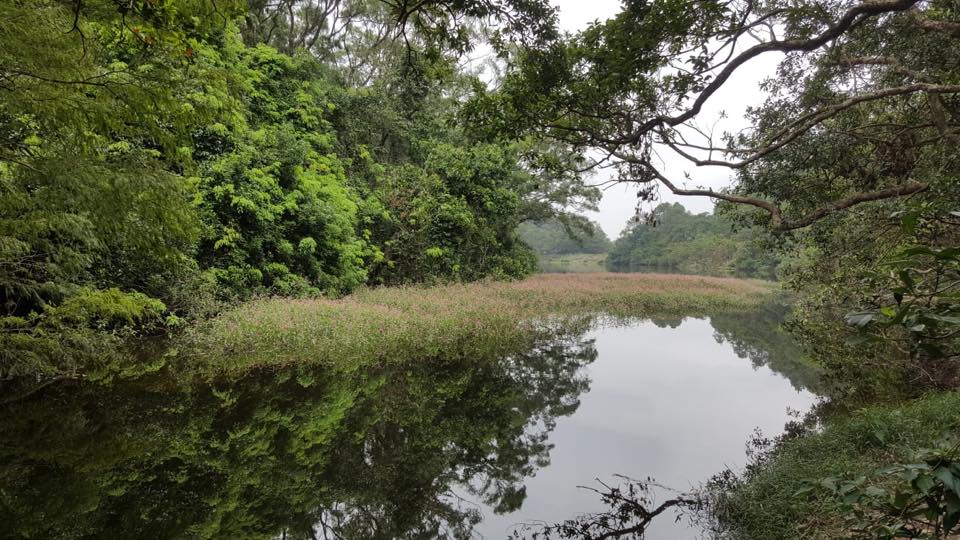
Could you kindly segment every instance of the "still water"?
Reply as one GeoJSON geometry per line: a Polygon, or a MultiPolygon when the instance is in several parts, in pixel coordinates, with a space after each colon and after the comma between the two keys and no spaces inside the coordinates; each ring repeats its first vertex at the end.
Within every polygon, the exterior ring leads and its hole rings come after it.
{"type": "MultiPolygon", "coordinates": [[[[560,420],[550,436],[550,463],[526,482],[526,502],[519,511],[498,516],[488,508],[477,532],[485,538],[502,538],[520,523],[559,522],[584,513],[603,509],[596,494],[575,486],[600,487],[597,478],[611,485],[620,484],[614,473],[641,480],[651,476],[659,483],[681,491],[692,489],[725,467],[740,468],[745,462],[745,443],[757,428],[769,436],[781,433],[792,412],[806,412],[817,398],[805,385],[816,386],[816,380],[798,362],[797,352],[785,337],[778,334],[770,321],[742,316],[676,321],[641,321],[619,327],[594,329],[585,336],[596,347],[597,359],[583,370],[591,385],[574,414],[560,420]],[[744,348],[743,336],[731,332],[730,324],[759,325],[751,330],[769,335],[753,349],[744,348]]],[[[647,531],[647,539],[700,538],[699,530],[684,519],[678,522],[665,514],[647,531]]]]}
{"type": "MultiPolygon", "coordinates": [[[[146,377],[108,382],[64,382],[37,388],[6,389],[0,411],[0,538],[325,538],[504,538],[519,522],[554,522],[599,509],[596,495],[575,487],[619,474],[647,478],[684,491],[724,468],[743,465],[745,442],[757,427],[770,436],[781,432],[789,410],[806,411],[814,402],[818,381],[768,312],[599,324],[591,318],[569,321],[543,333],[528,349],[512,353],[406,362],[400,359],[345,372],[330,366],[298,366],[209,379],[169,370],[146,377]]],[[[665,516],[650,532],[648,538],[695,538],[696,531],[665,516]]]]}

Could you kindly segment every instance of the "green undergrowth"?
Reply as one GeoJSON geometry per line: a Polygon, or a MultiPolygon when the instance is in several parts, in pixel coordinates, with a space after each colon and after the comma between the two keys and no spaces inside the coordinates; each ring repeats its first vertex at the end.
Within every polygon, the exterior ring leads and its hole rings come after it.
{"type": "Polygon", "coordinates": [[[714,488],[719,492],[714,516],[733,538],[749,540],[852,538],[851,532],[844,529],[844,516],[841,502],[824,490],[803,494],[805,485],[827,478],[853,479],[897,463],[909,462],[922,449],[933,448],[946,437],[955,437],[960,431],[960,392],[946,392],[930,395],[905,403],[872,405],[852,413],[827,420],[821,430],[785,439],[770,449],[755,456],[754,461],[740,478],[721,478],[714,488]]]}
{"type": "Polygon", "coordinates": [[[249,302],[187,332],[171,352],[192,367],[220,371],[315,362],[347,371],[376,362],[411,361],[478,351],[500,355],[521,350],[543,329],[563,323],[565,318],[580,318],[592,313],[639,317],[668,314],[697,315],[713,311],[749,309],[768,299],[774,287],[764,282],[723,278],[665,275],[618,275],[601,274],[541,275],[515,282],[488,282],[430,287],[407,287],[366,289],[341,299],[262,299],[249,302]]]}

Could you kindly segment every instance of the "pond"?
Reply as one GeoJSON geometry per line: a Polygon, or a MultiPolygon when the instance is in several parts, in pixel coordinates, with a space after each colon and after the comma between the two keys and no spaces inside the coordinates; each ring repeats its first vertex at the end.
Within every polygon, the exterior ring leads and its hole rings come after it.
{"type": "MultiPolygon", "coordinates": [[[[599,321],[589,316],[550,325],[525,350],[499,357],[438,358],[417,362],[391,361],[347,371],[331,366],[295,366],[209,380],[166,372],[112,383],[63,382],[39,388],[0,407],[0,537],[75,538],[273,538],[365,538],[506,537],[519,522],[554,522],[599,509],[597,495],[576,487],[621,474],[640,479],[648,477],[681,490],[695,486],[726,466],[737,467],[745,461],[745,443],[756,427],[768,435],[781,433],[790,409],[803,412],[813,404],[819,380],[776,326],[776,310],[751,313],[637,321],[599,321]]],[[[667,517],[654,525],[649,538],[696,538],[696,531],[667,517]]]]}
{"type": "MultiPolygon", "coordinates": [[[[597,494],[575,486],[600,487],[597,478],[614,487],[621,483],[612,472],[641,480],[651,477],[658,483],[682,491],[691,489],[726,467],[738,468],[745,463],[745,443],[757,429],[768,435],[778,435],[794,414],[808,411],[815,400],[816,376],[799,361],[799,355],[787,337],[777,332],[774,321],[758,317],[721,315],[709,318],[675,320],[637,321],[627,325],[594,329],[585,336],[597,350],[597,359],[582,369],[591,386],[581,397],[577,412],[560,420],[548,439],[553,446],[549,463],[526,482],[526,500],[521,510],[500,516],[487,507],[478,531],[484,538],[503,538],[520,523],[559,522],[585,512],[604,510],[597,494]],[[761,340],[749,344],[749,332],[761,340]]],[[[653,522],[646,539],[700,538],[699,531],[685,520],[666,515],[653,522]]]]}

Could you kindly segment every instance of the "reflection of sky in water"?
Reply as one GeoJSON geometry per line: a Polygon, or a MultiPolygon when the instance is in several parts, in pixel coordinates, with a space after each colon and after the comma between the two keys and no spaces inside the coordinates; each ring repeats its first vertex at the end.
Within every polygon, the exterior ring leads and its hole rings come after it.
{"type": "MultiPolygon", "coordinates": [[[[738,468],[745,463],[745,443],[756,427],[768,435],[779,434],[788,418],[787,408],[807,411],[816,399],[807,391],[797,392],[786,378],[766,367],[754,368],[749,360],[738,357],[729,344],[717,344],[711,324],[705,319],[686,319],[678,328],[659,328],[651,322],[594,331],[585,337],[595,338],[599,357],[586,369],[592,382],[588,393],[581,396],[581,407],[570,417],[560,418],[549,439],[552,444],[551,463],[526,482],[528,496],[521,510],[505,516],[488,515],[476,531],[485,538],[504,538],[516,523],[528,521],[558,522],[586,511],[601,510],[598,495],[575,487],[579,485],[596,486],[595,477],[616,484],[613,474],[623,474],[639,480],[651,476],[659,483],[682,490],[695,486],[726,466],[738,468]]],[[[654,523],[646,537],[652,540],[694,538],[698,535],[666,514],[654,523]]]]}

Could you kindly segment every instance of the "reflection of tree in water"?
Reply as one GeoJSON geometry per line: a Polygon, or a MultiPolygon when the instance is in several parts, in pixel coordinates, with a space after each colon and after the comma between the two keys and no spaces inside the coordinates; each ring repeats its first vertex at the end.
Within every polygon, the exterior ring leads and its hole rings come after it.
{"type": "MultiPolygon", "coordinates": [[[[539,522],[519,525],[510,538],[538,538],[544,540],[558,540],[592,538],[641,538],[652,522],[664,519],[663,514],[668,510],[678,510],[677,519],[687,519],[695,526],[705,528],[701,531],[706,538],[714,533],[712,515],[715,493],[702,487],[686,492],[678,492],[657,484],[650,478],[640,481],[617,475],[620,480],[619,485],[607,485],[598,480],[599,488],[585,487],[597,494],[604,507],[601,511],[577,515],[556,523],[539,522]]],[[[709,319],[714,331],[714,339],[720,344],[729,343],[739,358],[749,359],[755,368],[766,366],[788,378],[795,389],[818,393],[822,389],[818,369],[803,360],[802,354],[793,339],[779,327],[789,308],[781,305],[769,304],[750,312],[735,312],[712,314],[709,319]]],[[[678,329],[687,318],[680,316],[651,318],[654,325],[662,329],[678,329]]],[[[637,323],[635,319],[614,319],[607,322],[615,326],[624,326],[637,323]]],[[[711,482],[731,478],[732,472],[728,469],[715,476],[711,482]]],[[[770,443],[766,439],[758,438],[750,444],[770,443]]],[[[797,425],[792,422],[787,425],[787,429],[797,429],[797,425]]]]}
{"type": "MultiPolygon", "coordinates": [[[[719,344],[728,343],[738,357],[750,360],[754,367],[767,366],[772,370],[786,377],[796,390],[807,390],[817,393],[822,389],[820,374],[814,365],[804,360],[802,353],[790,335],[781,329],[780,325],[789,310],[788,306],[770,303],[746,312],[731,312],[710,314],[709,321],[714,330],[714,338],[719,344]]],[[[686,317],[680,316],[658,317],[650,320],[657,328],[674,329],[680,327],[686,317]]],[[[629,321],[620,321],[619,324],[629,324],[629,321]]]]}
{"type": "Polygon", "coordinates": [[[653,324],[659,328],[664,329],[675,329],[679,327],[684,321],[687,317],[679,316],[672,317],[660,317],[654,318],[650,320],[653,324]]]}
{"type": "Polygon", "coordinates": [[[523,480],[549,460],[547,437],[557,417],[573,413],[589,383],[580,369],[597,358],[593,342],[582,339],[584,323],[544,334],[529,351],[502,359],[483,356],[401,362],[345,374],[305,367],[252,373],[242,378],[207,384],[179,384],[168,378],[141,379],[107,386],[78,383],[53,385],[0,410],[0,537],[121,537],[128,538],[214,537],[244,538],[269,537],[408,538],[465,537],[479,517],[475,508],[461,503],[451,492],[451,486],[465,486],[490,505],[506,511],[519,507],[524,497],[523,480]]]}
{"type": "Polygon", "coordinates": [[[451,486],[462,486],[499,511],[507,512],[519,508],[525,497],[524,480],[549,462],[547,437],[558,416],[571,415],[579,405],[579,395],[587,390],[589,383],[580,369],[597,358],[593,342],[579,337],[580,332],[553,331],[530,350],[495,362],[477,362],[472,359],[455,359],[389,378],[388,389],[365,410],[356,410],[358,422],[370,424],[365,437],[354,439],[351,446],[338,446],[338,461],[330,470],[337,474],[350,470],[350,476],[333,482],[342,488],[335,498],[341,503],[325,513],[319,521],[334,538],[411,538],[466,537],[481,515],[476,507],[452,494],[451,486]],[[410,400],[409,396],[429,396],[427,400],[410,400]],[[358,490],[358,482],[367,486],[358,490]]]}
{"type": "Polygon", "coordinates": [[[779,327],[790,307],[774,304],[768,304],[751,311],[715,314],[710,316],[710,322],[714,330],[714,337],[718,343],[729,343],[739,358],[749,359],[755,367],[766,366],[787,378],[796,390],[806,390],[816,393],[823,389],[819,371],[810,362],[805,361],[802,353],[791,336],[779,327]]]}

